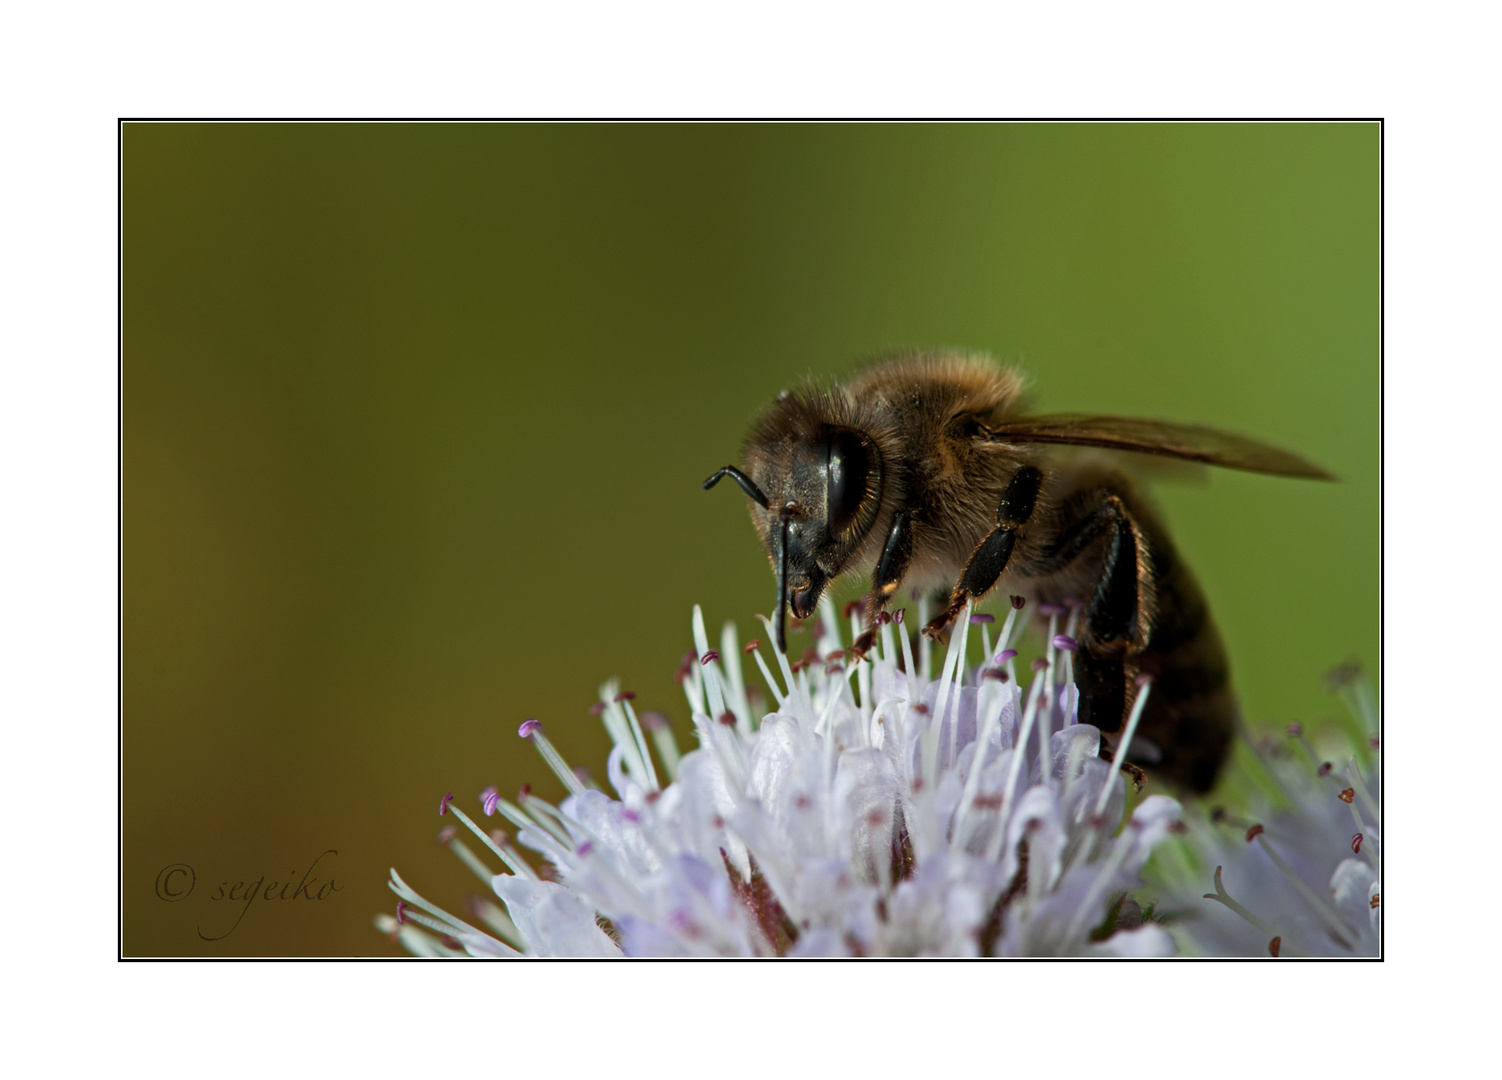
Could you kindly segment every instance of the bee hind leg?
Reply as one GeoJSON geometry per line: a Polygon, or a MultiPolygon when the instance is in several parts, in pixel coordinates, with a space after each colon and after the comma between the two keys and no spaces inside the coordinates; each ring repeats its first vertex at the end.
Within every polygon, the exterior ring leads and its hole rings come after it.
{"type": "Polygon", "coordinates": [[[1098,582],[1087,605],[1085,623],[1074,665],[1080,697],[1078,721],[1094,725],[1105,734],[1119,731],[1126,713],[1129,678],[1137,673],[1133,654],[1139,640],[1139,559],[1141,555],[1138,528],[1118,495],[1108,493],[1096,508],[1064,531],[1055,543],[1043,570],[1058,570],[1074,562],[1105,536],[1105,551],[1098,582]]]}
{"type": "Polygon", "coordinates": [[[996,514],[997,527],[982,540],[973,551],[949,599],[947,608],[925,626],[922,632],[930,638],[937,637],[964,609],[968,600],[986,595],[1006,569],[1015,546],[1018,533],[1031,516],[1042,481],[1042,473],[1034,467],[1026,466],[1016,471],[1005,489],[996,514]]]}
{"type": "Polygon", "coordinates": [[[1073,664],[1080,700],[1078,719],[1113,737],[1122,731],[1137,698],[1136,677],[1146,673],[1156,680],[1128,753],[1133,763],[1147,766],[1154,776],[1196,792],[1209,791],[1229,750],[1238,716],[1224,650],[1199,587],[1148,507],[1136,501],[1124,479],[1109,474],[1077,486],[1060,504],[1062,531],[1048,543],[1046,552],[1027,567],[1028,576],[1090,589],[1073,664]]]}
{"type": "Polygon", "coordinates": [[[1080,652],[1080,722],[1093,724],[1103,732],[1113,732],[1121,728],[1127,708],[1127,680],[1137,672],[1128,655],[1137,636],[1139,609],[1139,543],[1133,521],[1118,497],[1109,495],[1096,516],[1109,531],[1100,581],[1088,603],[1086,629],[1080,652]]]}

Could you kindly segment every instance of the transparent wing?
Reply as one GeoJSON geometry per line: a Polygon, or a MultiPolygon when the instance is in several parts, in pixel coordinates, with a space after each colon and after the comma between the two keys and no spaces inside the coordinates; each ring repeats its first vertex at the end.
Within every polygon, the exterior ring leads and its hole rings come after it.
{"type": "Polygon", "coordinates": [[[993,439],[1013,443],[1043,443],[1097,447],[1183,459],[1228,468],[1309,479],[1335,480],[1336,476],[1291,452],[1246,437],[1208,427],[1155,420],[1076,414],[1026,417],[985,426],[993,439]]]}

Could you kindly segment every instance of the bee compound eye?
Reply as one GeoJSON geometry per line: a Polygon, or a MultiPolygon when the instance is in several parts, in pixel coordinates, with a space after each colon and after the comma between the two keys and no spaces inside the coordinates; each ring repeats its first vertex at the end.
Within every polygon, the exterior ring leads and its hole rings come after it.
{"type": "Polygon", "coordinates": [[[848,532],[857,519],[866,496],[867,483],[871,468],[868,452],[856,435],[848,431],[838,431],[831,437],[829,448],[827,506],[831,531],[841,535],[848,532]]]}

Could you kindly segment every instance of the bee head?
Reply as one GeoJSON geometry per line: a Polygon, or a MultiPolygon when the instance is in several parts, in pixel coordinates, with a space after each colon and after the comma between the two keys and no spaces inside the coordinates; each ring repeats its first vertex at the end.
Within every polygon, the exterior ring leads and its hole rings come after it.
{"type": "Polygon", "coordinates": [[[734,477],[753,502],[751,515],[766,548],[777,579],[777,646],[785,652],[785,614],[789,607],[796,618],[811,617],[826,586],[841,572],[871,528],[880,500],[883,473],[881,456],[873,441],[851,428],[807,416],[804,409],[789,409],[776,418],[784,422],[762,426],[747,449],[748,475],[727,466],[704,483],[707,488],[726,474],[734,477]]]}

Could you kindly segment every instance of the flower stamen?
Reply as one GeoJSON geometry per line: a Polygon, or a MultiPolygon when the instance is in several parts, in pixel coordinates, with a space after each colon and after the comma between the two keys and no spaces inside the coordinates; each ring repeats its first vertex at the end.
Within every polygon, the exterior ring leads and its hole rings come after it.
{"type": "Polygon", "coordinates": [[[570,792],[576,795],[581,795],[587,790],[543,733],[541,723],[535,719],[528,719],[518,728],[518,733],[521,738],[531,740],[545,761],[570,792]]]}
{"type": "Polygon", "coordinates": [[[1259,844],[1278,868],[1342,942],[1347,942],[1355,936],[1352,930],[1337,913],[1333,910],[1299,878],[1271,845],[1266,836],[1259,834],[1256,838],[1259,844]]]}
{"type": "MultiPolygon", "coordinates": [[[[1095,807],[1095,814],[1099,816],[1104,814],[1111,790],[1119,780],[1120,768],[1125,759],[1151,690],[1152,680],[1150,676],[1143,674],[1137,677],[1138,693],[1120,742],[1113,756],[1111,764],[1111,776],[1103,787],[1095,807]]],[[[1120,780],[1124,790],[1125,782],[1120,780]]]]}

